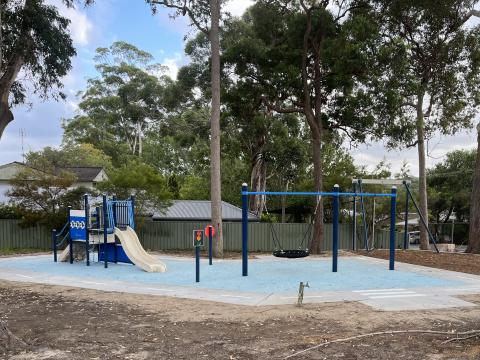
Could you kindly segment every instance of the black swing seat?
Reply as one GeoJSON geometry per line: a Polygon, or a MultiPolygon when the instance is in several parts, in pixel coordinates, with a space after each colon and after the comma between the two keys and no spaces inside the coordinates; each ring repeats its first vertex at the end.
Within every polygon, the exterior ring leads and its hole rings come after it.
{"type": "Polygon", "coordinates": [[[302,250],[303,249],[293,250],[285,250],[279,249],[281,250],[274,250],[272,254],[273,256],[283,258],[301,258],[309,256],[310,254],[308,249],[302,250]]]}

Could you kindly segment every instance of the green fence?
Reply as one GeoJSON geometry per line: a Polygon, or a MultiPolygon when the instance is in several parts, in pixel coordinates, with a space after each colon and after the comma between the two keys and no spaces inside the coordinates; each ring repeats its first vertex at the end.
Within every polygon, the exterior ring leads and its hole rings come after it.
{"type": "MultiPolygon", "coordinates": [[[[204,229],[208,222],[163,222],[147,222],[137,229],[139,237],[146,249],[155,250],[172,250],[176,249],[183,250],[192,249],[193,233],[194,229],[204,229]]],[[[261,223],[249,223],[249,251],[271,251],[274,247],[272,232],[276,233],[280,243],[284,249],[297,249],[305,236],[305,242],[311,241],[312,231],[310,224],[298,223],[273,224],[261,223]]],[[[223,224],[224,242],[224,251],[241,251],[241,230],[242,224],[237,222],[227,222],[223,224]]],[[[352,229],[350,224],[340,224],[340,249],[351,249],[352,229]]],[[[375,233],[375,248],[389,248],[389,231],[377,229],[375,233]]],[[[332,250],[332,234],[333,228],[332,224],[324,224],[324,239],[322,251],[332,250]]],[[[396,248],[403,246],[403,232],[396,232],[396,248]]],[[[363,248],[363,240],[358,237],[357,242],[357,248],[363,248]]]]}
{"type": "Polygon", "coordinates": [[[20,220],[0,219],[0,248],[27,248],[44,249],[46,250],[51,248],[51,239],[50,232],[47,228],[38,225],[33,227],[23,228],[19,227],[20,220]]]}
{"type": "MultiPolygon", "coordinates": [[[[140,225],[137,230],[139,238],[146,249],[153,250],[185,250],[192,249],[193,230],[206,228],[207,222],[155,222],[147,221],[140,225]]],[[[311,239],[312,231],[310,224],[297,223],[273,224],[261,223],[249,223],[249,251],[270,251],[274,249],[274,243],[272,239],[272,227],[277,236],[283,249],[297,249],[305,235],[307,243],[311,239]]],[[[50,229],[40,226],[23,229],[18,226],[19,220],[0,220],[0,248],[30,248],[49,249],[51,244],[50,229]]],[[[224,238],[224,250],[229,251],[241,251],[241,223],[225,222],[223,226],[224,238]]],[[[351,249],[352,230],[350,224],[340,224],[340,249],[351,249]]],[[[389,248],[389,231],[377,229],[375,233],[375,248],[389,248]]],[[[332,249],[332,224],[324,224],[324,240],[322,250],[327,251],[332,249]]],[[[403,243],[403,233],[397,232],[397,247],[401,247],[403,243]]],[[[358,249],[363,247],[363,240],[358,237],[357,244],[358,249]]]]}

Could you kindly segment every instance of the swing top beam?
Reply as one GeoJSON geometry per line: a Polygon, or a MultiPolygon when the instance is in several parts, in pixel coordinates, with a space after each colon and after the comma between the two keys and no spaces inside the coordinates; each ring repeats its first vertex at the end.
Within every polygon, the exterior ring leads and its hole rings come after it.
{"type": "Polygon", "coordinates": [[[242,191],[242,195],[279,195],[284,196],[282,195],[291,196],[316,196],[337,197],[335,196],[344,197],[361,197],[359,196],[368,197],[396,197],[396,193],[365,193],[343,192],[270,192],[266,191],[264,192],[260,192],[242,191]]]}
{"type": "Polygon", "coordinates": [[[353,178],[352,180],[352,184],[357,184],[360,182],[363,184],[368,185],[366,184],[375,185],[386,185],[384,186],[390,185],[394,185],[398,186],[406,184],[408,185],[412,184],[410,180],[396,179],[357,179],[353,178]]]}

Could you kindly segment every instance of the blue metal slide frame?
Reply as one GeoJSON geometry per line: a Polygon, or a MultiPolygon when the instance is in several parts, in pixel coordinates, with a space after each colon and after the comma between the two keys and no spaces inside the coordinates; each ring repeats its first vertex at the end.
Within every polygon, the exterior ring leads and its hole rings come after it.
{"type": "Polygon", "coordinates": [[[392,186],[391,193],[373,193],[351,192],[340,192],[339,186],[335,185],[333,192],[252,192],[248,191],[248,186],[245,182],[242,186],[242,272],[242,276],[248,276],[248,197],[251,195],[263,195],[280,196],[284,195],[291,196],[318,196],[333,197],[333,238],[332,271],[337,273],[338,267],[338,253],[339,231],[339,201],[340,197],[387,197],[391,198],[390,242],[389,270],[394,270],[395,254],[395,224],[396,212],[397,190],[396,186],[392,186]]]}

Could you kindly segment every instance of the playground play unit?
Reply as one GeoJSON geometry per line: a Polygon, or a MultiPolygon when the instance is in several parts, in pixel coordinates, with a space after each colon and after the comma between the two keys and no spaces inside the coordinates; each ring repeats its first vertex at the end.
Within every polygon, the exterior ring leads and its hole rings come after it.
{"type": "Polygon", "coordinates": [[[69,209],[68,221],[59,233],[53,230],[52,235],[52,243],[54,258],[54,262],[68,260],[72,265],[74,260],[74,242],[83,244],[85,251],[86,266],[90,266],[90,256],[96,249],[98,256],[98,261],[103,263],[106,269],[109,262],[118,263],[128,263],[136,265],[146,272],[166,272],[166,265],[147,253],[142,246],[135,231],[134,208],[135,201],[133,196],[128,200],[107,199],[105,194],[102,198],[102,204],[98,206],[89,206],[89,195],[84,195],[84,210],[75,210],[69,209]],[[68,241],[68,244],[61,254],[57,254],[58,248],[68,241]]]}
{"type": "Polygon", "coordinates": [[[456,297],[465,294],[480,294],[480,276],[401,263],[395,264],[395,223],[397,199],[397,189],[394,184],[388,193],[341,192],[337,185],[332,192],[251,192],[244,183],[242,189],[242,259],[219,259],[212,261],[211,251],[215,228],[211,227],[193,230],[192,246],[195,250],[195,261],[188,257],[160,255],[149,255],[143,248],[135,231],[134,211],[135,201],[133,197],[127,200],[108,199],[105,195],[98,204],[91,205],[86,195],[82,210],[69,210],[69,221],[61,231],[52,233],[54,263],[49,255],[14,257],[0,259],[0,279],[96,289],[104,291],[113,291],[188,298],[255,306],[266,305],[292,304],[297,302],[299,283],[310,284],[303,297],[305,302],[359,301],[369,306],[383,310],[436,309],[446,307],[467,307],[475,305],[456,297]],[[294,196],[332,197],[333,204],[332,258],[311,256],[308,247],[296,249],[276,249],[286,254],[258,255],[249,260],[248,198],[252,195],[273,196],[289,195],[294,196]],[[390,199],[390,245],[388,261],[362,256],[350,256],[339,258],[339,245],[340,229],[339,225],[340,201],[341,197],[349,197],[360,201],[368,197],[380,197],[390,199]],[[208,244],[209,258],[200,259],[200,248],[208,244]],[[73,261],[78,252],[84,255],[82,261],[73,261]],[[201,282],[199,275],[203,264],[201,282]],[[283,257],[296,258],[287,261],[283,257]],[[107,271],[98,270],[109,267],[107,271]]]}

